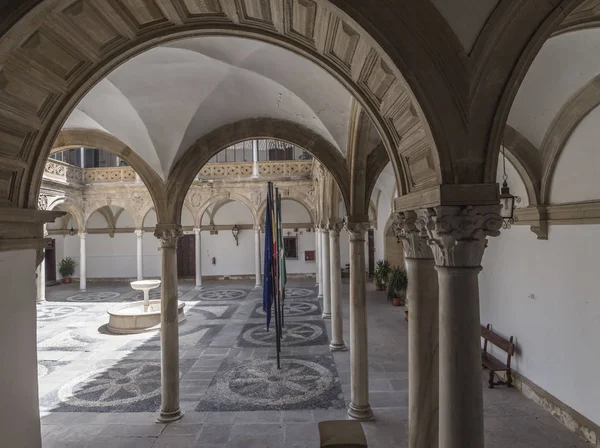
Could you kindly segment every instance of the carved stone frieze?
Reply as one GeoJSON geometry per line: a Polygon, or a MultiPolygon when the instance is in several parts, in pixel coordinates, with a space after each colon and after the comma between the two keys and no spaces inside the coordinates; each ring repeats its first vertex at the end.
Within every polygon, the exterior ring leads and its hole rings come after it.
{"type": "Polygon", "coordinates": [[[448,267],[475,267],[480,266],[484,251],[487,244],[487,236],[499,236],[503,221],[499,214],[500,206],[467,206],[463,207],[457,206],[440,206],[433,208],[417,210],[421,235],[428,238],[437,265],[448,267]]]}
{"type": "Polygon", "coordinates": [[[405,211],[407,212],[394,213],[392,228],[395,236],[403,241],[403,247],[406,258],[413,259],[429,259],[433,258],[432,251],[428,244],[428,240],[427,236],[423,235],[421,231],[424,228],[425,224],[419,217],[415,211],[405,211]]]}

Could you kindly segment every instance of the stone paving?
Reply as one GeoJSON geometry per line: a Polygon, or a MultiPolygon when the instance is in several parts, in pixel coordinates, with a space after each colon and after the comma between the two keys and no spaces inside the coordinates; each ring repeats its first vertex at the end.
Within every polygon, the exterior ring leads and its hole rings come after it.
{"type": "MultiPolygon", "coordinates": [[[[276,370],[273,332],[265,332],[264,317],[260,304],[262,292],[251,289],[254,282],[234,281],[207,283],[202,291],[195,290],[192,283],[180,282],[179,298],[186,303],[187,320],[180,325],[181,401],[185,415],[182,421],[168,425],[154,423],[160,404],[160,347],[158,333],[116,336],[106,332],[107,310],[141,298],[141,293],[132,291],[127,283],[89,283],[87,292],[81,294],[75,284],[47,288],[48,302],[38,306],[38,374],[44,448],[97,447],[183,447],[242,448],[318,447],[318,421],[346,418],[345,408],[350,396],[349,352],[330,353],[328,349],[329,322],[322,320],[313,280],[294,280],[289,288],[281,372],[276,370]]],[[[385,294],[368,289],[370,399],[376,419],[363,424],[371,447],[407,447],[407,328],[402,309],[393,307],[385,300],[385,294]]],[[[546,448],[585,447],[584,441],[567,430],[542,409],[515,390],[484,388],[486,439],[487,448],[540,446],[546,448]]],[[[345,321],[345,337],[348,342],[348,285],[342,287],[345,321]]]]}

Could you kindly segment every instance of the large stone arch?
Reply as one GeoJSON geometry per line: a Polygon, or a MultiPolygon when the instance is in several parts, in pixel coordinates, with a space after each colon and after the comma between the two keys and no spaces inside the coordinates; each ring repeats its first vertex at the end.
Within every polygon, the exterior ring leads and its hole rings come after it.
{"type": "Polygon", "coordinates": [[[63,129],[51,147],[51,154],[68,149],[82,147],[82,146],[100,149],[111,153],[118,156],[127,162],[136,172],[141,178],[149,192],[155,206],[159,206],[164,205],[165,200],[164,189],[164,183],[158,174],[137,154],[123,142],[111,134],[103,131],[90,129],[63,129]]]}
{"type": "Polygon", "coordinates": [[[30,0],[25,7],[18,1],[13,8],[5,7],[6,18],[0,25],[5,27],[0,45],[1,85],[12,94],[0,99],[0,123],[5,133],[5,154],[15,158],[18,163],[4,165],[2,175],[11,177],[10,191],[2,192],[7,206],[35,207],[43,170],[43,162],[68,115],[86,92],[115,68],[132,57],[154,46],[180,38],[212,34],[241,36],[275,44],[300,54],[324,68],[349,89],[374,121],[398,173],[402,167],[410,169],[410,161],[399,163],[404,157],[403,134],[417,130],[428,143],[422,155],[441,161],[441,167],[431,167],[430,177],[454,182],[449,154],[451,149],[461,147],[455,135],[464,135],[465,101],[468,96],[467,67],[462,48],[449,26],[430,2],[414,1],[407,2],[371,1],[310,0],[306,2],[274,0],[249,4],[249,0],[223,0],[202,4],[170,0],[155,2],[117,3],[64,0],[30,0]],[[431,131],[429,123],[438,129],[431,131]]]}
{"type": "Polygon", "coordinates": [[[85,222],[84,213],[80,206],[76,203],[70,199],[65,197],[60,197],[53,201],[48,204],[47,210],[50,211],[57,209],[67,212],[76,220],[79,229],[85,229],[85,222]]]}
{"type": "MultiPolygon", "coordinates": [[[[524,0],[523,1],[501,2],[488,20],[477,41],[471,57],[474,68],[471,83],[472,100],[470,113],[469,142],[470,147],[483,149],[482,157],[476,157],[484,163],[481,171],[474,170],[473,182],[495,182],[496,172],[502,139],[510,110],[523,80],[535,58],[546,41],[565,21],[569,21],[569,16],[585,0],[541,0],[536,2],[524,0]]],[[[468,154],[465,154],[465,169],[468,169],[468,154]]]]}
{"type": "MultiPolygon", "coordinates": [[[[198,212],[196,216],[196,222],[198,227],[201,227],[203,214],[207,212],[210,206],[219,204],[224,202],[233,201],[242,203],[247,207],[253,219],[254,225],[258,225],[258,215],[255,207],[248,198],[240,194],[227,192],[219,193],[213,195],[200,204],[198,208],[198,212]]],[[[214,213],[211,217],[211,221],[214,217],[214,213]]]]}
{"type": "Polygon", "coordinates": [[[183,199],[201,168],[215,155],[230,145],[253,138],[272,138],[292,143],[309,151],[325,166],[329,169],[340,187],[344,200],[349,201],[349,176],[346,161],[342,154],[326,140],[319,135],[304,127],[288,121],[265,118],[258,118],[244,120],[224,126],[202,137],[190,147],[174,166],[170,173],[167,182],[167,196],[172,199],[169,215],[175,222],[179,222],[180,218],[183,199]]]}

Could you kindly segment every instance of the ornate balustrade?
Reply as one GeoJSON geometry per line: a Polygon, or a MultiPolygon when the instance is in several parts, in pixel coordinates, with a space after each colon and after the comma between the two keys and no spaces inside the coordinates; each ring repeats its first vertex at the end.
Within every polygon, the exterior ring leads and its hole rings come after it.
{"type": "Polygon", "coordinates": [[[89,168],[85,169],[85,183],[126,182],[132,182],[136,181],[136,173],[132,167],[128,166],[123,166],[121,167],[95,168],[89,168]]]}
{"type": "Polygon", "coordinates": [[[44,177],[50,180],[71,184],[82,185],[83,181],[83,169],[66,163],[54,160],[47,160],[44,171],[44,177]]]}
{"type": "MultiPolygon", "coordinates": [[[[292,160],[290,161],[275,161],[259,162],[258,166],[259,170],[259,175],[263,177],[310,177],[313,165],[313,161],[302,161],[292,160]]],[[[253,162],[231,162],[229,163],[212,163],[205,165],[198,175],[199,179],[251,178],[252,177],[253,167],[253,162]]]]}

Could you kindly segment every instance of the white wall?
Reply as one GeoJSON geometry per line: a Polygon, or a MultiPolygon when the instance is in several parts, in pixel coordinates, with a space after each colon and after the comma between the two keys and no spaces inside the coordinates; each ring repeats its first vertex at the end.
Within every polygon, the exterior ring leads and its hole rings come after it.
{"type": "Polygon", "coordinates": [[[0,284],[2,284],[2,313],[0,313],[0,352],[2,356],[2,366],[0,370],[0,432],[2,439],[2,446],[36,448],[41,447],[40,424],[38,401],[36,326],[35,250],[13,252],[0,252],[0,284]]]}
{"type": "Polygon", "coordinates": [[[597,386],[597,377],[600,370],[600,357],[596,355],[596,345],[600,337],[600,304],[598,288],[597,252],[600,248],[600,225],[585,226],[551,226],[548,241],[541,241],[525,226],[515,226],[497,238],[491,238],[482,263],[484,270],[480,276],[481,318],[482,324],[491,323],[495,331],[507,336],[514,335],[519,349],[513,368],[594,422],[600,425],[600,390],[597,386]],[[529,298],[532,293],[536,298],[529,298]]]}

